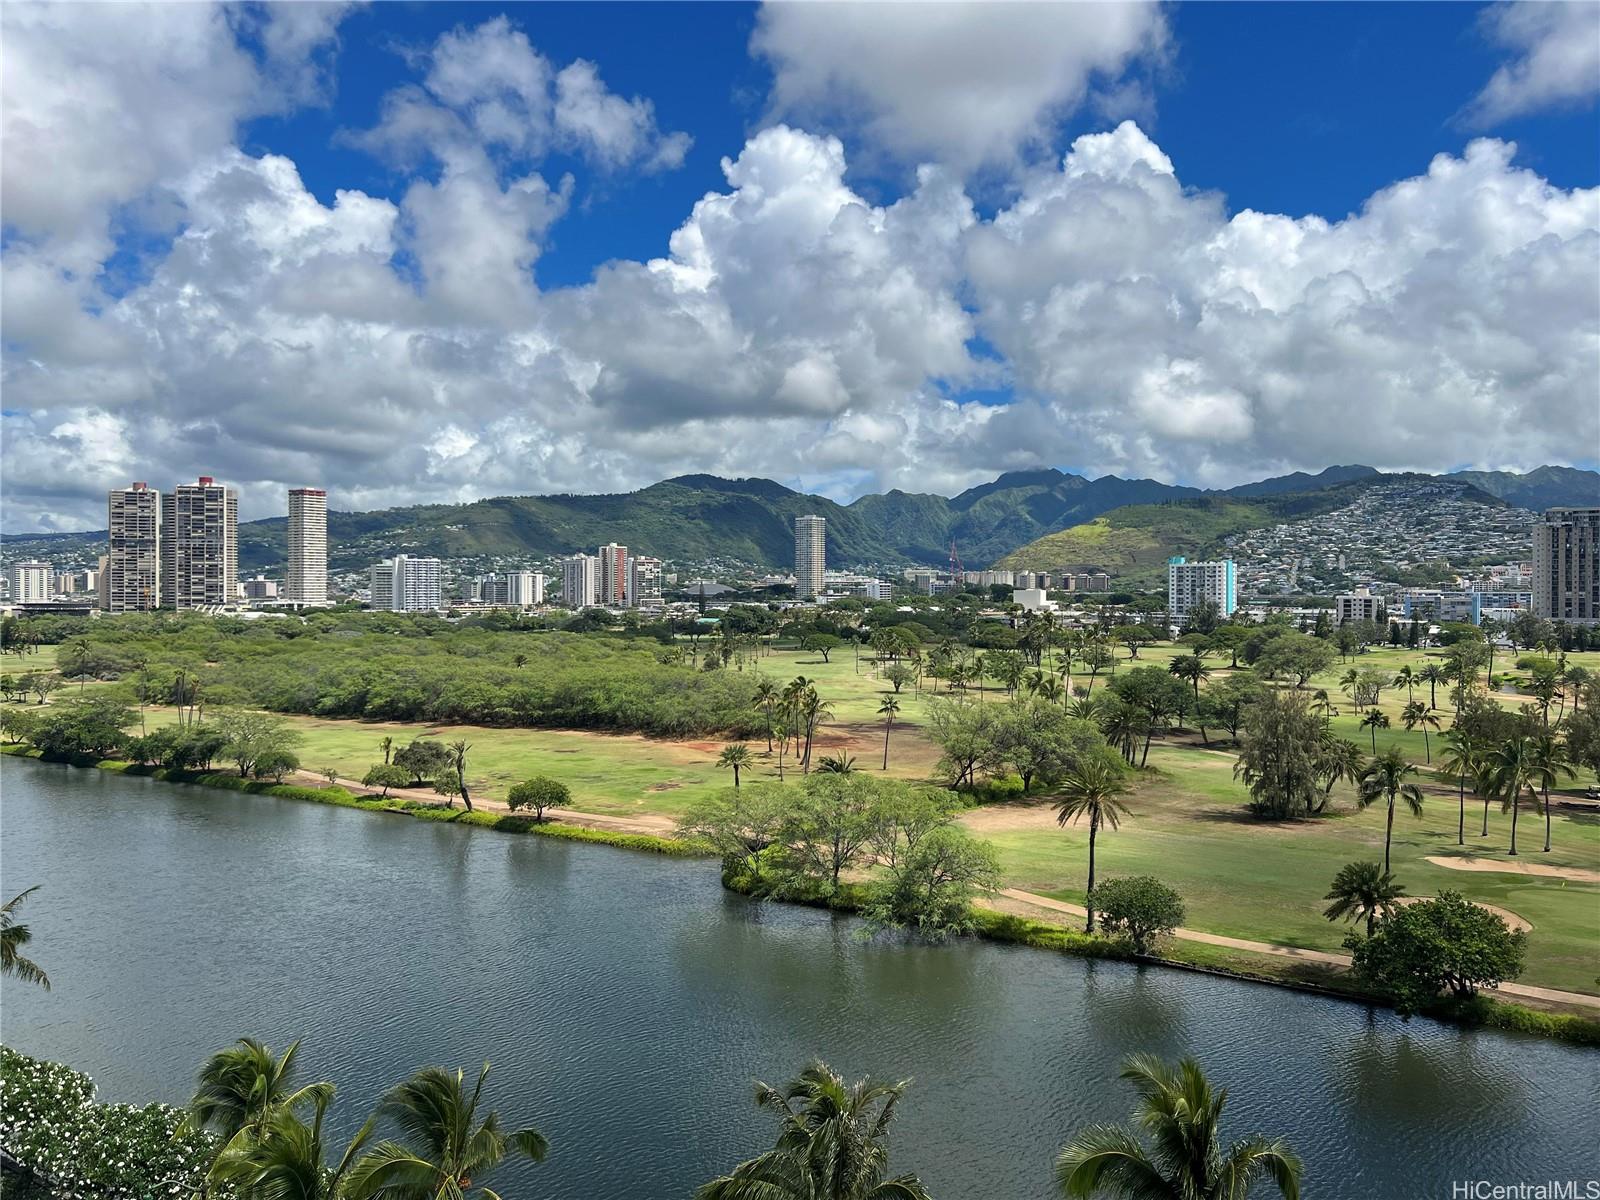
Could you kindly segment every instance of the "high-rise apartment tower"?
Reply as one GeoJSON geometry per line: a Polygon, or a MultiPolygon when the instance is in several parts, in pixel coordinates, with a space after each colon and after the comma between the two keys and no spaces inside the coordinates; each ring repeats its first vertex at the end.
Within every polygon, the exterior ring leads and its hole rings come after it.
{"type": "Polygon", "coordinates": [[[822,594],[824,586],[826,519],[819,516],[806,515],[795,518],[795,587],[796,597],[803,600],[814,599],[822,594]]]}
{"type": "Polygon", "coordinates": [[[153,610],[160,605],[161,539],[161,494],[142,482],[135,482],[127,488],[108,492],[108,550],[101,573],[100,588],[103,609],[112,614],[153,610]]]}
{"type": "Polygon", "coordinates": [[[289,600],[303,604],[324,604],[327,600],[327,495],[325,489],[297,488],[288,491],[288,568],[283,595],[289,600]]]}

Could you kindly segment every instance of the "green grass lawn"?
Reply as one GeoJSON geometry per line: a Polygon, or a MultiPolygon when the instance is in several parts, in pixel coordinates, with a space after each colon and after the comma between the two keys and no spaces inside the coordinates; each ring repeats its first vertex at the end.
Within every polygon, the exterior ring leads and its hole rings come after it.
{"type": "MultiPolygon", "coordinates": [[[[1151,752],[1152,769],[1127,799],[1131,815],[1098,839],[1097,869],[1101,877],[1150,873],[1175,886],[1186,899],[1189,926],[1232,936],[1338,951],[1347,927],[1332,925],[1321,916],[1327,886],[1341,864],[1360,858],[1382,861],[1383,810],[1355,811],[1345,791],[1337,816],[1304,822],[1272,824],[1253,821],[1242,808],[1243,790],[1232,778],[1232,756],[1179,747],[1159,747],[1151,752]]],[[[1392,849],[1393,870],[1411,895],[1432,895],[1447,887],[1518,913],[1533,924],[1525,982],[1600,993],[1600,886],[1544,878],[1451,870],[1426,862],[1426,856],[1456,854],[1457,805],[1455,796],[1429,793],[1421,820],[1398,812],[1392,849]]],[[[1082,903],[1087,863],[1087,831],[1083,826],[1058,829],[1042,803],[977,810],[967,819],[999,848],[1008,885],[1082,903]]],[[[1600,870],[1600,812],[1555,808],[1552,853],[1542,855],[1543,817],[1526,805],[1519,820],[1519,861],[1600,870]]],[[[1469,798],[1467,852],[1504,858],[1510,818],[1493,808],[1488,839],[1477,837],[1483,810],[1469,798]]]]}
{"type": "MultiPolygon", "coordinates": [[[[1233,753],[1223,748],[1207,751],[1184,736],[1155,744],[1121,830],[1104,832],[1098,846],[1101,877],[1149,873],[1168,881],[1184,895],[1190,926],[1228,935],[1337,951],[1347,927],[1330,925],[1320,914],[1327,885],[1340,865],[1357,858],[1382,859],[1383,813],[1353,811],[1348,789],[1339,789],[1340,812],[1326,819],[1280,824],[1257,823],[1244,811],[1245,791],[1232,777],[1233,753]]],[[[694,796],[732,781],[714,765],[721,741],[670,741],[573,731],[385,724],[290,717],[306,738],[298,752],[305,766],[357,777],[381,757],[380,738],[463,737],[471,743],[469,781],[477,793],[501,799],[511,784],[532,774],[549,774],[569,784],[579,810],[616,815],[677,815],[694,796]]],[[[1448,870],[1425,861],[1426,856],[1456,852],[1455,794],[1430,789],[1422,819],[1397,814],[1393,852],[1394,870],[1411,895],[1431,895],[1446,887],[1518,913],[1533,924],[1525,982],[1600,993],[1600,886],[1544,878],[1448,870]]],[[[841,646],[826,664],[817,653],[780,649],[748,665],[782,683],[805,674],[835,709],[835,721],[819,739],[819,752],[847,751],[866,769],[881,762],[883,725],[876,708],[893,689],[878,678],[870,655],[841,646]]],[[[1086,864],[1086,830],[1058,829],[1042,801],[972,810],[966,819],[1000,850],[1006,884],[1081,903],[1086,864]]],[[[1519,822],[1520,861],[1600,870],[1600,810],[1557,809],[1552,854],[1542,855],[1543,818],[1529,806],[1519,822]]],[[[928,778],[938,753],[921,734],[930,690],[904,689],[890,753],[892,774],[928,778]]],[[[1398,744],[1420,764],[1424,757],[1421,731],[1408,734],[1398,725],[1405,689],[1389,688],[1381,701],[1395,726],[1379,734],[1378,745],[1398,744]]],[[[1494,809],[1488,839],[1474,837],[1482,817],[1469,798],[1468,851],[1503,855],[1509,820],[1494,809]]],[[[1334,729],[1370,747],[1337,683],[1345,663],[1309,684],[1327,688],[1341,708],[1334,729]]],[[[1417,667],[1442,653],[1383,649],[1356,658],[1356,666],[1417,667]]],[[[1181,648],[1147,645],[1135,665],[1165,666],[1181,648]]],[[[43,666],[52,646],[10,667],[14,673],[43,666]]],[[[775,776],[774,761],[759,756],[754,778],[775,776]]],[[[1003,702],[1002,688],[967,693],[986,702],[1003,702]]],[[[151,726],[174,720],[171,710],[149,708],[151,726]]],[[[1570,657],[1600,673],[1600,653],[1570,657]]],[[[56,699],[68,699],[80,690],[70,685],[56,699]]],[[[1227,663],[1208,659],[1219,676],[1227,663]]],[[[1129,663],[1119,650],[1119,671],[1129,663]]]]}

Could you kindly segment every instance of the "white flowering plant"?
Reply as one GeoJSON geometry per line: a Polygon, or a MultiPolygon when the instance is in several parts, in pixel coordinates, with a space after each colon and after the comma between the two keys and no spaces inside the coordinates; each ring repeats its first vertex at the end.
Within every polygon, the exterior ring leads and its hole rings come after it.
{"type": "Polygon", "coordinates": [[[0,1045],[0,1147],[27,1168],[53,1182],[48,1193],[66,1200],[154,1200],[158,1197],[188,1197],[196,1194],[217,1150],[215,1137],[202,1131],[180,1130],[184,1111],[163,1104],[133,1105],[96,1103],[92,1080],[62,1064],[36,1059],[0,1045]]]}

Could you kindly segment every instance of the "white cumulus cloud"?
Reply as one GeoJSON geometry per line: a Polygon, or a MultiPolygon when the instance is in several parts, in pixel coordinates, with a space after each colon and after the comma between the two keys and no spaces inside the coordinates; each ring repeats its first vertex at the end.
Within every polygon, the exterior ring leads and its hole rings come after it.
{"type": "Polygon", "coordinates": [[[1539,110],[1592,104],[1600,91],[1600,4],[1587,0],[1517,0],[1487,9],[1482,20],[1487,36],[1510,52],[1513,58],[1499,68],[1467,108],[1467,119],[1486,127],[1539,110]]]}

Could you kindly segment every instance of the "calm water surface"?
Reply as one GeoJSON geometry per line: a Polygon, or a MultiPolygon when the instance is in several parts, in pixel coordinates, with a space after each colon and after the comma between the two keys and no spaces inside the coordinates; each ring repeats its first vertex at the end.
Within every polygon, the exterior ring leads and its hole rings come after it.
{"type": "Polygon", "coordinates": [[[537,1124],[555,1146],[548,1164],[499,1171],[495,1184],[509,1198],[674,1198],[770,1143],[771,1121],[748,1102],[751,1079],[786,1080],[812,1055],[847,1073],[914,1078],[894,1139],[894,1165],[917,1170],[939,1198],[1044,1198],[1058,1145],[1084,1123],[1123,1119],[1132,1102],[1114,1072],[1126,1053],[1194,1054],[1231,1093],[1229,1133],[1283,1133],[1305,1157],[1311,1198],[1449,1198],[1451,1179],[1538,1180],[1600,1176],[1600,1054],[1529,1038],[1467,1032],[1268,987],[969,942],[934,948],[862,942],[857,922],[803,909],[753,903],[721,892],[713,865],[7,760],[0,783],[0,891],[45,884],[25,911],[54,992],[3,983],[0,1033],[12,1047],[87,1070],[106,1099],[184,1101],[201,1058],[245,1033],[277,1046],[301,1036],[305,1077],[336,1081],[346,1126],[362,1117],[385,1088],[420,1065],[495,1063],[490,1095],[504,1116],[537,1124]]]}

